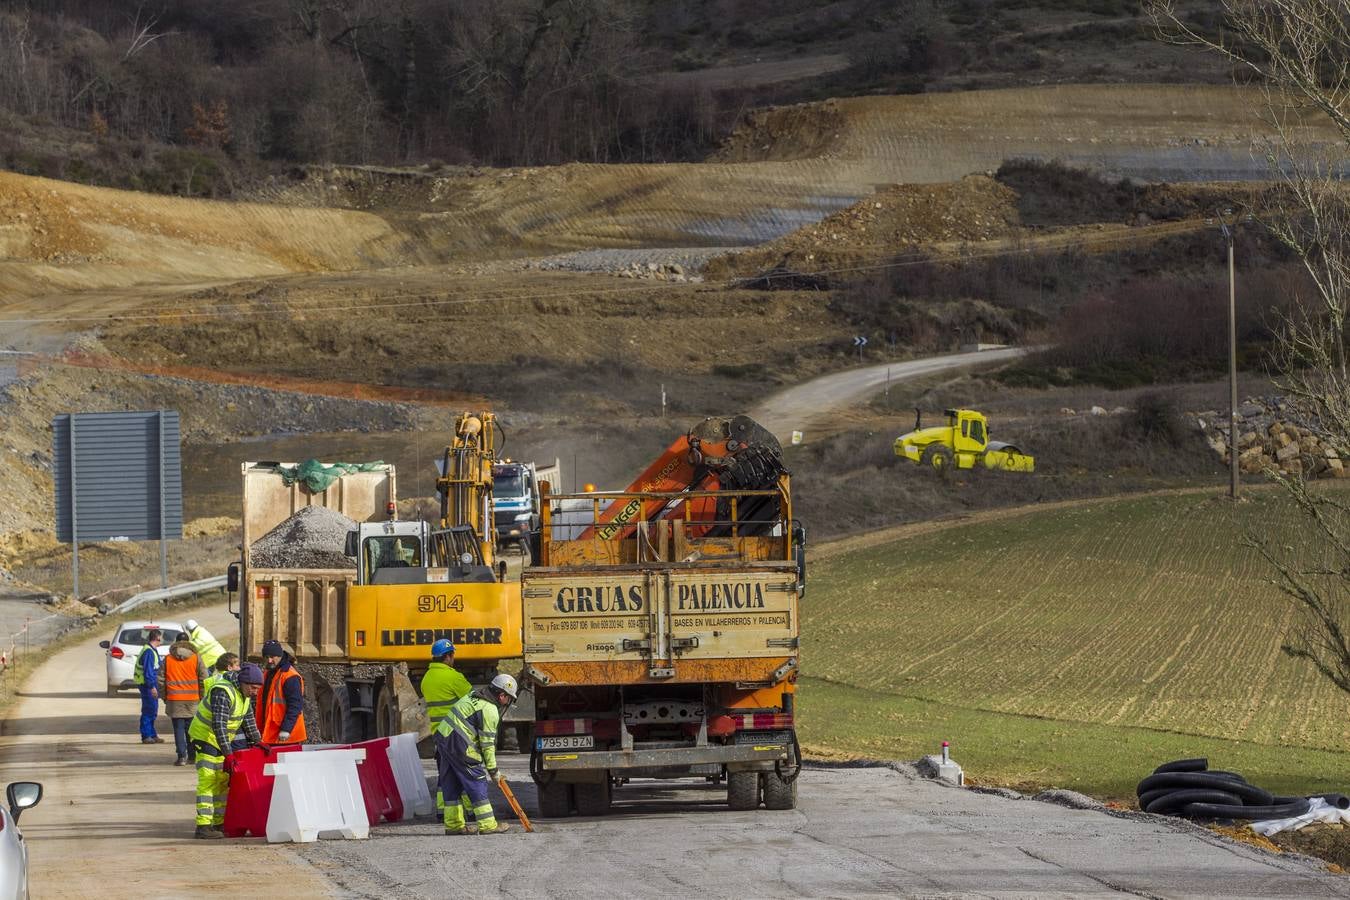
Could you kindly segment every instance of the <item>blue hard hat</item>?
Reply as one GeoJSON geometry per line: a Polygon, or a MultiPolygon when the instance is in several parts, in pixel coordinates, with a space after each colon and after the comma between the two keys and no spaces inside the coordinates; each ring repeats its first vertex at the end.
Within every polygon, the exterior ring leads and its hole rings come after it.
{"type": "Polygon", "coordinates": [[[445,638],[437,640],[432,646],[431,653],[432,659],[439,659],[448,654],[455,652],[455,647],[451,641],[445,638]]]}

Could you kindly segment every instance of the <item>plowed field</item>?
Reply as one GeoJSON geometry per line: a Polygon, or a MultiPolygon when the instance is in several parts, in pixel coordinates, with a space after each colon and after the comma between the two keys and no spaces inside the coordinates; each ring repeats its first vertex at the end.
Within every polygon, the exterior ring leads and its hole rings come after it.
{"type": "MultiPolygon", "coordinates": [[[[806,674],[866,691],[870,697],[930,702],[933,719],[983,712],[999,717],[1005,738],[985,736],[978,747],[965,746],[987,772],[1022,773],[1045,749],[1025,746],[1028,730],[1098,736],[1099,741],[1120,740],[1115,756],[1125,756],[1126,737],[1165,732],[1171,750],[1184,749],[1189,735],[1201,749],[1230,744],[1245,756],[1267,747],[1273,767],[1284,748],[1333,751],[1341,758],[1341,775],[1350,779],[1348,698],[1306,664],[1280,652],[1300,620],[1289,602],[1268,582],[1272,570],[1239,540],[1247,527],[1301,549],[1310,562],[1318,545],[1303,538],[1297,517],[1277,490],[1266,488],[1235,508],[1226,500],[1206,495],[1171,495],[1104,501],[934,530],[829,558],[813,567],[803,618],[806,674]]],[[[868,750],[911,743],[925,722],[874,719],[868,750]]],[[[1092,766],[1113,757],[1098,747],[1092,766]]],[[[1075,768],[1072,756],[1054,764],[1075,768]]]]}

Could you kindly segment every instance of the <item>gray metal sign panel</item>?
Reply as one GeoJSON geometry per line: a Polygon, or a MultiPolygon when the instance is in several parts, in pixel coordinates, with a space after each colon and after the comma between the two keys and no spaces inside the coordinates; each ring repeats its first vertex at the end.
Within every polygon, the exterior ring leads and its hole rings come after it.
{"type": "Polygon", "coordinates": [[[53,419],[53,470],[55,485],[57,537],[62,542],[84,541],[181,539],[182,535],[182,489],[179,414],[171,411],[62,414],[53,419]]]}

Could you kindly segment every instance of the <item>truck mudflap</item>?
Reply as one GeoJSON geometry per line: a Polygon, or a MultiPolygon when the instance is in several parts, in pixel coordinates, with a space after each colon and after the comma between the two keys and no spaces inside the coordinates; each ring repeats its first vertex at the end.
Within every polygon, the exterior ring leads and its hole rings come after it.
{"type": "Polygon", "coordinates": [[[768,742],[760,744],[738,744],[691,747],[598,751],[561,752],[543,751],[539,753],[542,771],[581,770],[611,770],[616,772],[628,769],[647,768],[681,767],[706,764],[765,763],[787,763],[791,761],[790,745],[786,742],[768,742]]]}

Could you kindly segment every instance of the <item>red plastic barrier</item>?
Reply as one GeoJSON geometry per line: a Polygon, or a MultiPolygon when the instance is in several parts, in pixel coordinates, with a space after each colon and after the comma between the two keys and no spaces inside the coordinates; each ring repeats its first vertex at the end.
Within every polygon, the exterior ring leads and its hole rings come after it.
{"type": "Polygon", "coordinates": [[[397,822],[403,819],[403,803],[388,755],[390,741],[387,737],[346,745],[352,749],[364,749],[366,753],[365,761],[357,766],[369,823],[374,827],[382,818],[387,822],[397,822]]]}
{"type": "Polygon", "coordinates": [[[281,754],[302,750],[301,744],[271,747],[266,751],[256,747],[238,751],[233,756],[234,764],[230,782],[223,828],[227,837],[241,837],[251,834],[256,837],[265,837],[274,778],[264,774],[264,765],[275,762],[281,754]]]}

